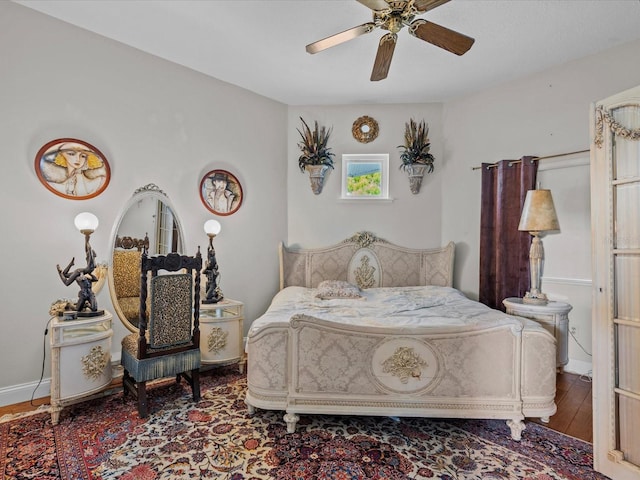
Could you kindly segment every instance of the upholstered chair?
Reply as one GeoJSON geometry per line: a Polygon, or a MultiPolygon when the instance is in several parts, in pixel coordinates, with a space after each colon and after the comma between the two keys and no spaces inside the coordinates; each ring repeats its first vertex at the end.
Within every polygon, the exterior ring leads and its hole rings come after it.
{"type": "Polygon", "coordinates": [[[148,257],[145,249],[141,254],[141,263],[138,332],[126,336],[122,341],[121,363],[124,368],[123,384],[125,398],[129,392],[137,396],[139,416],[143,418],[147,416],[148,412],[146,389],[148,381],[161,378],[175,376],[177,384],[184,378],[191,387],[194,401],[200,400],[199,370],[200,366],[199,331],[200,275],[202,267],[202,259],[199,248],[197,254],[191,257],[174,253],[163,255],[148,257]],[[147,313],[147,295],[149,295],[149,308],[147,313]]]}
{"type": "Polygon", "coordinates": [[[113,257],[112,269],[113,273],[113,283],[119,306],[123,314],[132,325],[137,326],[139,315],[140,289],[140,263],[142,250],[149,247],[149,239],[146,234],[145,237],[141,239],[125,236],[123,237],[117,236],[113,257]]]}
{"type": "Polygon", "coordinates": [[[113,272],[115,293],[121,310],[128,321],[133,325],[137,325],[139,317],[140,287],[140,270],[141,252],[134,250],[115,250],[113,253],[113,272]]]}

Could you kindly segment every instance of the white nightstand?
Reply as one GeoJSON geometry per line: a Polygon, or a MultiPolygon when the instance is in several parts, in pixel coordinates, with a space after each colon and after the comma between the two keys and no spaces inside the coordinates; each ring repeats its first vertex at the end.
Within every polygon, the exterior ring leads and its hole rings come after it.
{"type": "Polygon", "coordinates": [[[507,314],[515,315],[537,321],[555,337],[557,342],[557,369],[562,374],[564,366],[568,363],[568,314],[573,306],[565,302],[551,301],[544,305],[531,304],[523,303],[522,298],[511,297],[502,301],[507,314]]]}
{"type": "Polygon", "coordinates": [[[60,317],[52,318],[51,351],[51,416],[53,425],[58,424],[60,412],[64,406],[74,403],[103,390],[109,385],[112,379],[111,353],[112,327],[112,315],[105,310],[103,315],[92,317],[85,317],[74,320],[64,320],[60,317]]]}
{"type": "Polygon", "coordinates": [[[235,300],[225,298],[216,304],[201,304],[200,313],[200,339],[201,361],[202,365],[224,365],[238,363],[240,372],[244,372],[243,323],[243,303],[235,300]]]}

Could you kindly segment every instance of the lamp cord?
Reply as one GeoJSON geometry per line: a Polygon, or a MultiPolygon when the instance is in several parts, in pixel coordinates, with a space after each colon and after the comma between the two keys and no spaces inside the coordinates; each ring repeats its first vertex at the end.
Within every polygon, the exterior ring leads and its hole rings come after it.
{"type": "Polygon", "coordinates": [[[36,386],[33,391],[30,401],[30,406],[35,406],[33,403],[34,397],[37,390],[41,384],[43,379],[44,371],[45,367],[46,351],[46,337],[48,333],[49,326],[53,318],[52,316],[48,321],[45,328],[44,332],[43,341],[43,354],[41,372],[40,378],[36,386]]]}
{"type": "Polygon", "coordinates": [[[592,357],[592,354],[585,349],[582,345],[577,339],[574,333],[570,330],[569,329],[569,333],[578,346],[582,349],[584,353],[591,357],[592,357]]]}
{"type": "MultiPolygon", "coordinates": [[[[592,354],[586,350],[583,346],[577,339],[574,333],[570,330],[569,329],[569,333],[578,346],[582,349],[584,353],[588,355],[590,357],[592,357],[592,354]]],[[[590,370],[585,374],[580,375],[580,380],[587,382],[591,382],[592,380],[592,370],[590,370]]]]}

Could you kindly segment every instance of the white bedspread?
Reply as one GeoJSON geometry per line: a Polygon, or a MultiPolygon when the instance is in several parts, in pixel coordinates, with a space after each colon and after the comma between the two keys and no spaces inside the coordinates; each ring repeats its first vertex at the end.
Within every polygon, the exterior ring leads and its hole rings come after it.
{"type": "Polygon", "coordinates": [[[505,325],[512,325],[522,329],[522,320],[469,299],[462,292],[449,287],[427,286],[411,287],[375,288],[361,290],[362,299],[341,299],[323,300],[316,298],[317,289],[300,287],[287,287],[276,294],[267,312],[252,323],[252,334],[269,324],[287,322],[295,314],[304,314],[323,319],[353,325],[380,326],[414,326],[480,328],[505,325]]]}

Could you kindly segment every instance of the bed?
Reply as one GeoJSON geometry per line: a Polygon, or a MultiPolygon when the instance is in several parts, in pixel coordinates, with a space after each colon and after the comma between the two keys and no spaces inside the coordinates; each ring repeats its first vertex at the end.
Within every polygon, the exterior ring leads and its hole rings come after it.
{"type": "Polygon", "coordinates": [[[556,339],[535,321],[506,314],[471,300],[452,287],[454,243],[435,249],[410,249],[390,243],[369,232],[361,232],[328,248],[302,249],[280,246],[280,288],[267,311],[253,322],[247,336],[248,386],[245,401],[251,414],[260,409],[283,411],[288,431],[294,433],[300,414],[376,415],[380,416],[503,419],[507,421],[513,439],[520,441],[526,417],[539,417],[545,422],[555,413],[556,339]]]}

